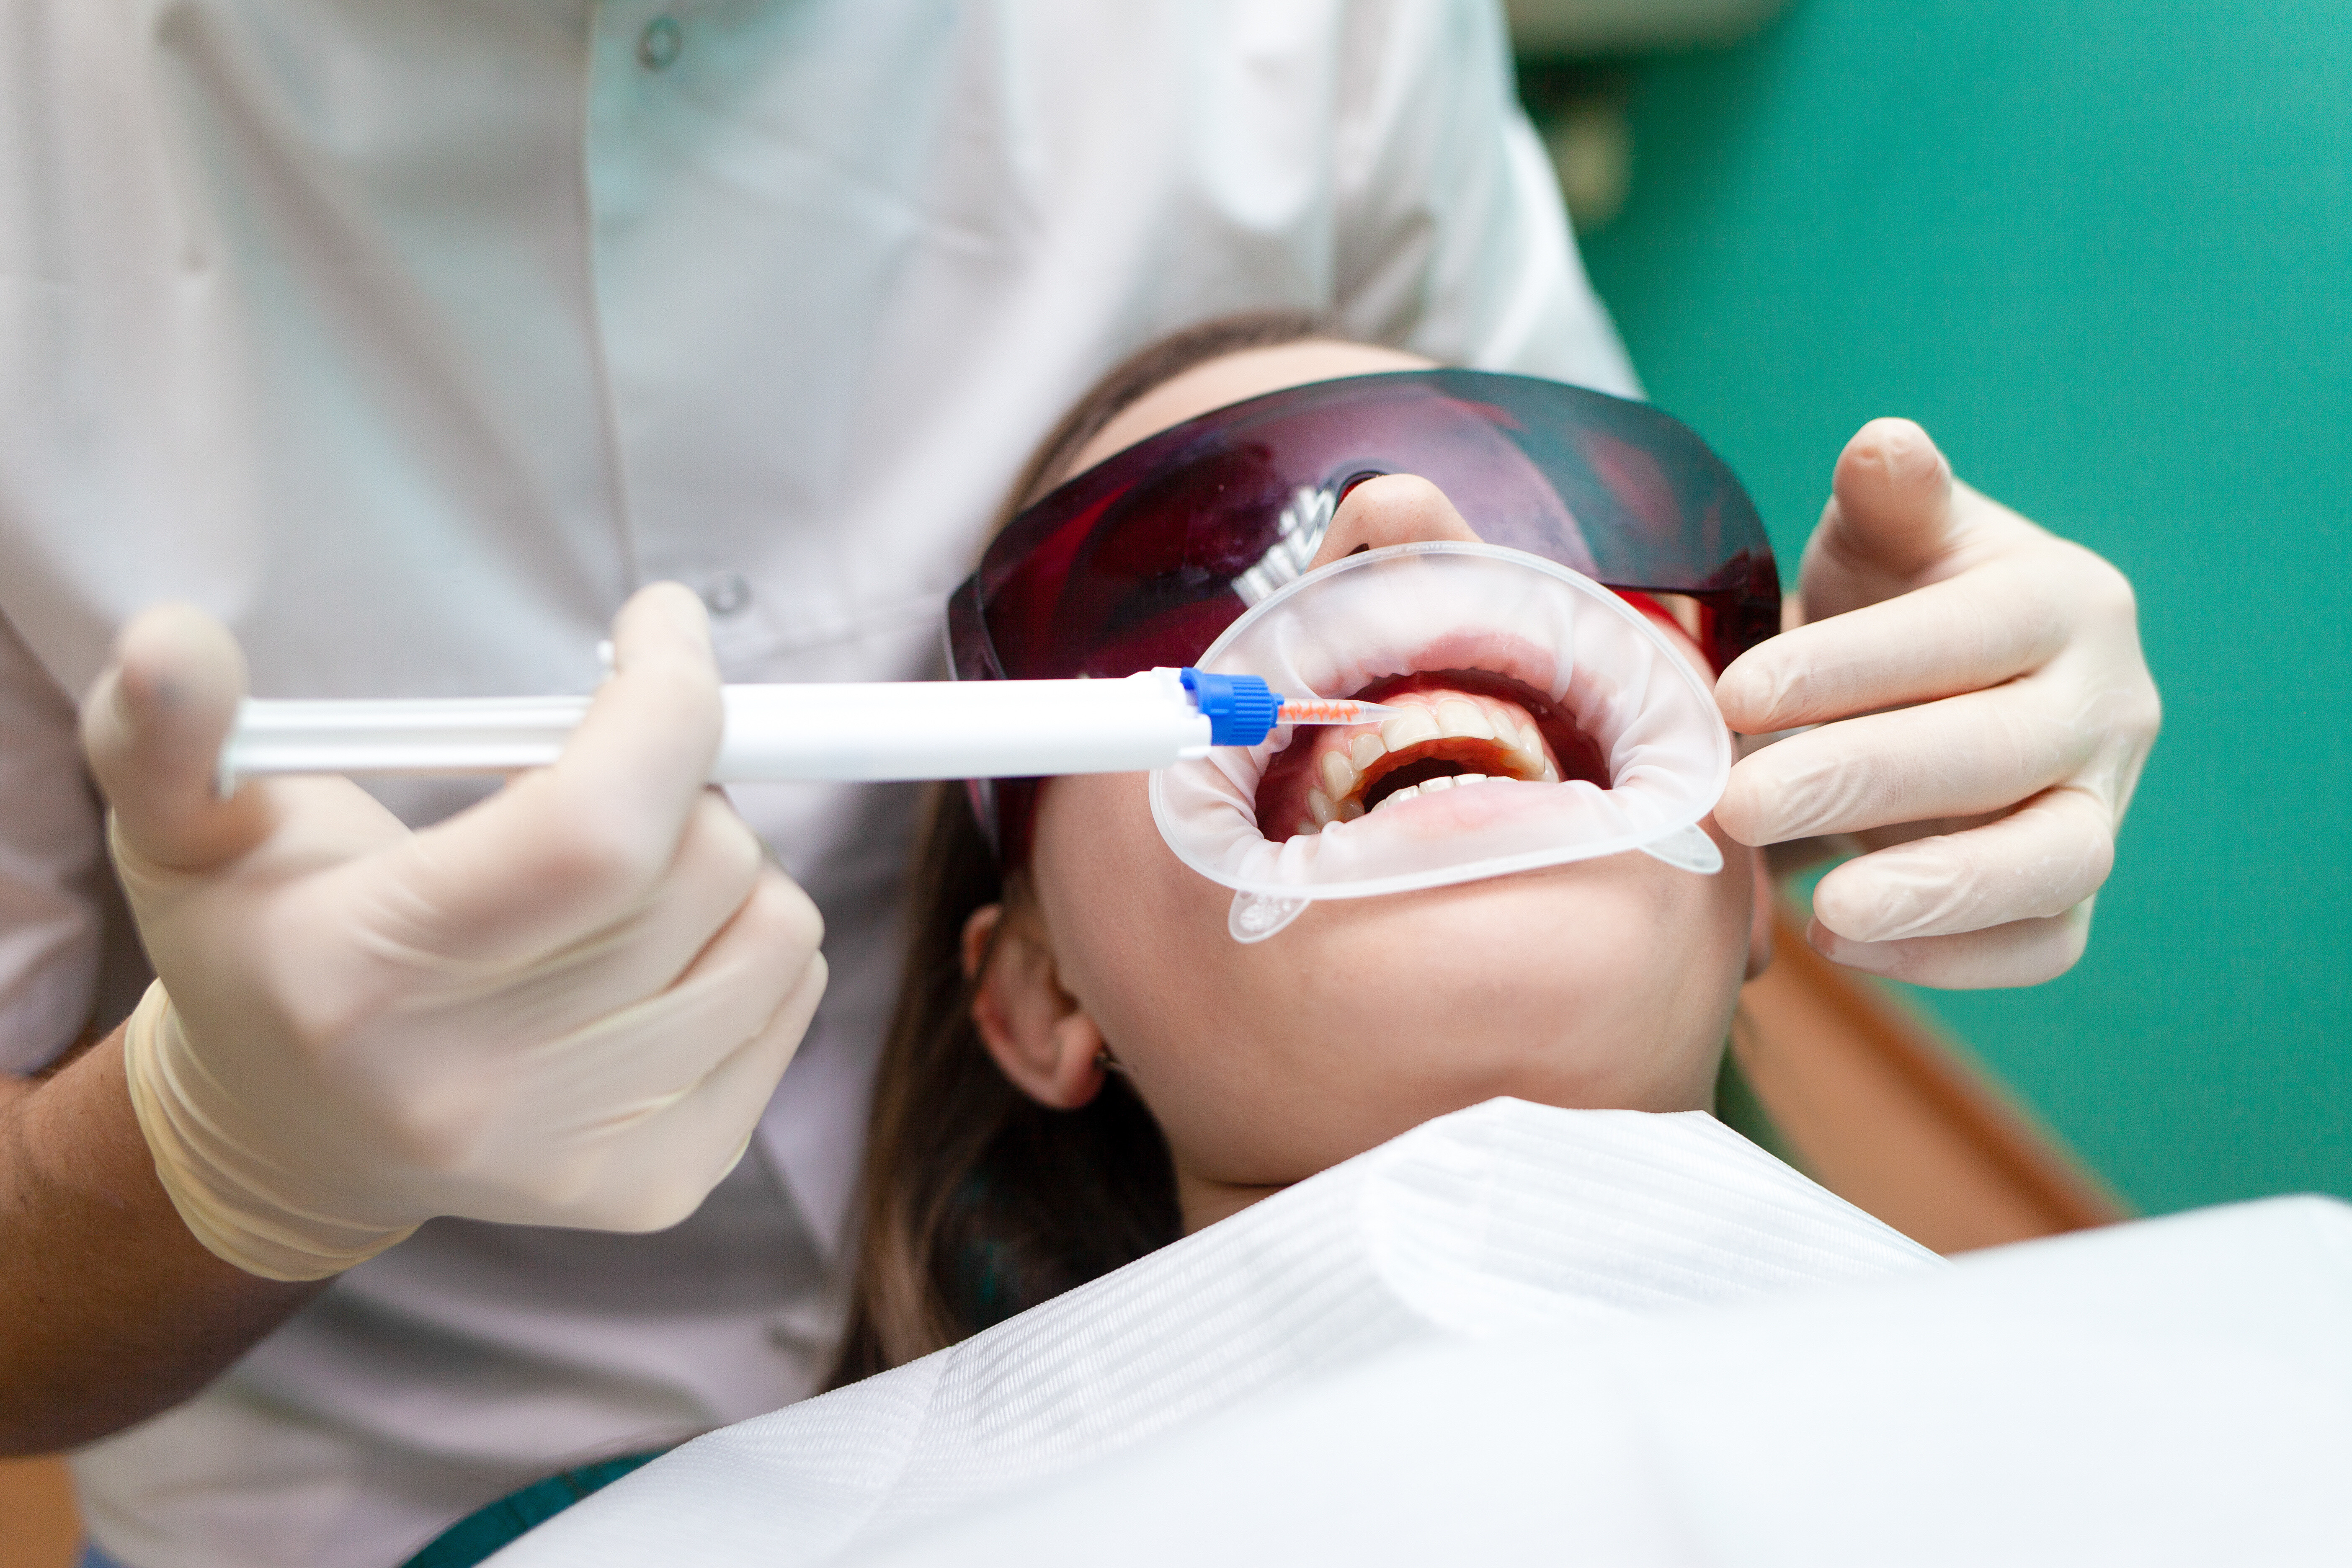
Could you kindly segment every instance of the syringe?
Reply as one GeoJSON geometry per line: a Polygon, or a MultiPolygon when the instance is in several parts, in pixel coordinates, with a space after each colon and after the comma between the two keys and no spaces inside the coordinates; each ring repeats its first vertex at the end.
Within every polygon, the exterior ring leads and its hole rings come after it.
{"type": "MultiPolygon", "coordinates": [[[[1375,702],[1313,698],[1287,700],[1257,677],[1160,668],[1120,679],[724,686],[725,733],[709,774],[710,782],[872,781],[1035,776],[1149,770],[1202,756],[1211,747],[1260,744],[1278,724],[1370,724],[1398,711],[1375,702]]],[[[247,700],[220,756],[219,781],[224,796],[245,776],[299,773],[449,774],[505,773],[552,764],[590,705],[586,697],[411,700],[247,700]]]]}

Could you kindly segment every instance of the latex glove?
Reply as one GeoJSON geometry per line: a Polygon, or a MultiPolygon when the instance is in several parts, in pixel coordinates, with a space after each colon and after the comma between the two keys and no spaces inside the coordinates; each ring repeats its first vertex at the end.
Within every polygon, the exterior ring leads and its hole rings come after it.
{"type": "Polygon", "coordinates": [[[1924,430],[1906,420],[1868,424],[1840,456],[1832,499],[1805,552],[1792,627],[1735,661],[1718,681],[1717,701],[1733,730],[1754,735],[1816,724],[1737,763],[1716,818],[1734,837],[1755,847],[1820,836],[1854,835],[1874,850],[1832,869],[1817,887],[1808,940],[1828,958],[1860,969],[1932,986],[1971,987],[2032,984],[2065,972],[2084,949],[2094,896],[2111,870],[2116,834],[2160,723],[2160,705],[2141,651],[2131,585],[2112,565],[1959,483],[1924,430]]]}
{"type": "Polygon", "coordinates": [[[320,1279],[384,1249],[433,1215],[635,1232],[667,1227],[689,1215],[740,1158],[815,1007],[825,980],[818,913],[705,777],[723,726],[718,680],[699,602],[674,584],[634,596],[614,624],[616,668],[561,759],[446,822],[413,833],[352,783],[338,779],[248,781],[226,803],[211,795],[214,761],[246,684],[242,657],[224,628],[190,608],[164,608],[133,621],[84,707],[85,749],[111,807],[111,847],[160,983],[135,1014],[124,1045],[134,1105],[166,1192],[208,1248],[248,1272],[277,1279],[320,1279]]]}

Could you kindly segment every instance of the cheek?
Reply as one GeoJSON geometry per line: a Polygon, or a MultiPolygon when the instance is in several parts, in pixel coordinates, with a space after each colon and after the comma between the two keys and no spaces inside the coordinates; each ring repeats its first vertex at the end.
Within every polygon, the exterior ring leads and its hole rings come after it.
{"type": "Polygon", "coordinates": [[[1184,868],[1166,847],[1150,817],[1146,774],[1057,778],[1042,792],[1034,839],[1033,872],[1065,986],[1091,1013],[1116,1051],[1130,1061],[1160,1054],[1180,1041],[1197,1037],[1215,1014],[1201,999],[1217,990],[1238,951],[1224,931],[1231,893],[1184,868]]]}
{"type": "Polygon", "coordinates": [[[1092,1016],[1188,1171],[1210,1172],[1313,1160],[1284,1181],[1332,1163],[1319,1153],[1328,1141],[1285,1122],[1285,1107],[1312,1099],[1333,1067],[1312,1047],[1320,986],[1301,984],[1302,951],[1281,935],[1258,944],[1236,944],[1226,929],[1233,893],[1184,867],[1166,847],[1150,817],[1146,774],[1063,778],[1049,784],[1039,805],[1032,867],[1037,896],[1055,949],[1061,984],[1092,1016]]]}

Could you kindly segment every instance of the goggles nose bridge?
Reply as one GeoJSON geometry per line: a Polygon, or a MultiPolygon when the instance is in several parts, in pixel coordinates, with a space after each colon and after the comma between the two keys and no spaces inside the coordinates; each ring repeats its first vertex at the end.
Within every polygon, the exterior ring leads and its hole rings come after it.
{"type": "Polygon", "coordinates": [[[1232,588],[1246,605],[1256,605],[1303,574],[1321,547],[1337,509],[1340,491],[1328,484],[1322,487],[1297,486],[1276,519],[1276,538],[1258,559],[1232,580],[1232,588]]]}
{"type": "Polygon", "coordinates": [[[1389,470],[1374,468],[1350,468],[1343,478],[1328,480],[1319,487],[1297,486],[1276,519],[1276,538],[1259,559],[1233,580],[1233,589],[1247,606],[1255,606],[1304,574],[1324,543],[1339,507],[1356,486],[1371,479],[1385,477],[1389,470]]]}

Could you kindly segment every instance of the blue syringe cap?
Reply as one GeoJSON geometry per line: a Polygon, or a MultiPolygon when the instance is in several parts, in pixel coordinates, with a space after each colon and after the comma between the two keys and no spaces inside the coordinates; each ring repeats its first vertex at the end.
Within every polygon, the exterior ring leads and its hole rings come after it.
{"type": "Polygon", "coordinates": [[[1274,728],[1283,700],[1260,678],[1245,675],[1219,675],[1187,667],[1181,671],[1181,683],[1193,696],[1197,710],[1211,719],[1213,745],[1258,745],[1274,728]]]}

